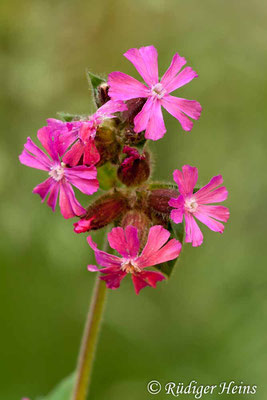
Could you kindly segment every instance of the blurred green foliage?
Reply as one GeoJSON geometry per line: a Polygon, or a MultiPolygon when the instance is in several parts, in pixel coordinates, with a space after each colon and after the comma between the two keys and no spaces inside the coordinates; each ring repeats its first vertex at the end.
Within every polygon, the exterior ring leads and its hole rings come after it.
{"type": "MultiPolygon", "coordinates": [[[[159,284],[157,290],[145,289],[136,297],[128,279],[118,291],[110,291],[97,355],[91,391],[92,399],[124,400],[149,399],[146,389],[147,382],[156,378],[163,384],[169,381],[188,383],[191,379],[212,384],[231,379],[260,386],[254,400],[267,398],[266,375],[266,302],[266,218],[267,74],[266,29],[267,5],[264,1],[194,0],[104,0],[100,1],[2,0],[1,5],[1,78],[0,197],[1,238],[0,299],[1,320],[0,341],[0,400],[17,400],[26,395],[32,399],[49,391],[74,369],[86,312],[95,276],[87,272],[86,267],[93,259],[84,235],[73,235],[71,221],[65,221],[58,211],[54,214],[30,190],[44,178],[44,173],[19,165],[18,156],[28,135],[33,138],[47,117],[56,117],[56,111],[85,114],[94,109],[85,75],[86,68],[102,76],[113,70],[120,70],[138,77],[136,71],[122,55],[128,48],[154,44],[159,52],[160,74],[166,69],[177,50],[199,74],[199,78],[179,91],[178,96],[198,100],[203,106],[203,114],[190,133],[183,132],[175,119],[166,114],[167,135],[152,146],[156,153],[155,178],[170,180],[172,171],[186,163],[199,167],[200,184],[204,184],[214,175],[221,173],[229,190],[230,219],[222,236],[203,227],[205,241],[200,248],[186,247],[170,282],[159,284]]],[[[101,241],[102,231],[94,236],[101,241]]]]}

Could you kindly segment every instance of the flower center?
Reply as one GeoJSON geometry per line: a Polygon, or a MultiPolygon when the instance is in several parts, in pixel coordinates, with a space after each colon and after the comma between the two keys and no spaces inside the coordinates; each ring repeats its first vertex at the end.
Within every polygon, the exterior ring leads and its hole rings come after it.
{"type": "Polygon", "coordinates": [[[189,213],[193,213],[197,210],[198,206],[198,205],[194,197],[190,198],[185,200],[185,207],[186,211],[191,212],[189,213]]]}
{"type": "Polygon", "coordinates": [[[123,272],[130,273],[132,274],[137,272],[141,272],[141,269],[140,269],[135,261],[131,259],[126,259],[122,261],[121,265],[121,269],[123,272]]]}
{"type": "Polygon", "coordinates": [[[153,86],[151,91],[152,95],[153,96],[159,98],[157,99],[161,99],[166,93],[166,91],[161,83],[157,83],[157,84],[153,86]]]}
{"type": "Polygon", "coordinates": [[[61,164],[58,164],[52,167],[49,173],[49,174],[54,180],[58,182],[58,181],[62,180],[64,176],[64,171],[65,165],[62,161],[61,164]]]}

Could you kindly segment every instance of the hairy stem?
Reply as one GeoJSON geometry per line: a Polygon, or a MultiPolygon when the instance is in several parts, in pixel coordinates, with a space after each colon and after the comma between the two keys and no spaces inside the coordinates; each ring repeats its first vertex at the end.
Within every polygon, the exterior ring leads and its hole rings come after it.
{"type": "Polygon", "coordinates": [[[99,279],[97,275],[93,294],[88,314],[83,336],[79,356],[76,373],[76,377],[72,400],[86,400],[93,368],[94,357],[97,345],[99,330],[103,314],[106,295],[106,286],[105,282],[99,279]]]}

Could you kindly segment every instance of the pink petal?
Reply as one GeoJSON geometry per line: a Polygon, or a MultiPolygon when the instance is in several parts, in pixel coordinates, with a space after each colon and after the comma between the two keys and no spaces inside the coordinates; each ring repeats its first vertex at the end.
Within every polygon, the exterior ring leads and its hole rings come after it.
{"type": "Polygon", "coordinates": [[[147,286],[149,286],[149,283],[142,279],[139,275],[140,274],[132,274],[132,279],[135,291],[137,295],[139,294],[140,290],[147,286]]]}
{"type": "Polygon", "coordinates": [[[109,96],[114,100],[128,100],[140,97],[145,98],[149,96],[149,91],[146,86],[130,76],[126,74],[119,72],[113,72],[109,74],[108,78],[109,92],[109,96]]]}
{"type": "Polygon", "coordinates": [[[131,226],[127,226],[125,229],[125,234],[127,245],[128,252],[130,257],[136,257],[138,254],[140,246],[140,243],[138,237],[138,231],[135,227],[131,226]]]}
{"type": "Polygon", "coordinates": [[[88,265],[87,268],[88,271],[93,272],[98,272],[99,270],[99,268],[95,265],[88,265]]]}
{"type": "Polygon", "coordinates": [[[127,108],[126,104],[121,101],[115,101],[111,100],[107,102],[98,109],[96,113],[97,114],[105,116],[112,117],[114,113],[119,112],[126,111],[127,109],[127,108]]]}
{"type": "Polygon", "coordinates": [[[137,295],[139,294],[140,290],[147,286],[151,286],[151,287],[155,288],[157,282],[166,279],[161,273],[152,271],[143,271],[135,275],[134,273],[132,276],[132,280],[134,285],[135,291],[137,295]]]}
{"type": "Polygon", "coordinates": [[[83,215],[86,211],[80,204],[75,197],[74,192],[70,184],[61,180],[60,183],[60,188],[59,203],[61,212],[64,218],[68,219],[73,217],[83,215]]]}
{"type": "Polygon", "coordinates": [[[175,90],[185,85],[195,78],[198,77],[197,73],[190,67],[186,67],[171,81],[165,89],[170,93],[175,90]]]}
{"type": "Polygon", "coordinates": [[[173,210],[172,210],[170,214],[170,218],[177,224],[181,223],[183,220],[184,211],[181,209],[175,209],[173,210]]]}
{"type": "Polygon", "coordinates": [[[201,104],[194,100],[189,100],[172,96],[170,96],[172,99],[173,104],[176,104],[177,109],[178,109],[185,114],[191,118],[195,119],[196,120],[200,118],[201,113],[202,109],[201,104]]]}
{"type": "Polygon", "coordinates": [[[69,165],[74,166],[78,164],[84,152],[84,145],[79,139],[70,149],[64,156],[63,159],[64,163],[69,165]]]}
{"type": "Polygon", "coordinates": [[[228,193],[227,189],[224,187],[222,187],[215,189],[218,186],[223,183],[223,179],[221,175],[220,175],[213,177],[208,184],[195,193],[195,197],[197,202],[203,204],[223,201],[227,199],[228,193]]]}
{"type": "Polygon", "coordinates": [[[193,122],[181,112],[180,108],[179,107],[178,108],[175,100],[175,97],[169,95],[165,95],[161,100],[161,103],[164,108],[179,121],[183,129],[183,130],[187,131],[191,131],[191,130],[193,126],[193,122]]]}
{"type": "Polygon", "coordinates": [[[195,217],[200,221],[207,226],[212,230],[218,232],[223,233],[224,229],[224,225],[220,222],[219,222],[205,214],[200,211],[196,211],[194,214],[195,217]]]}
{"type": "Polygon", "coordinates": [[[134,129],[136,133],[146,130],[145,137],[152,140],[157,140],[163,137],[166,131],[162,114],[160,101],[151,97],[146,101],[141,111],[135,116],[134,121],[134,125],[135,125],[134,129]]]}
{"type": "Polygon", "coordinates": [[[229,210],[227,207],[216,205],[201,205],[199,206],[198,207],[197,212],[202,213],[200,214],[206,215],[210,217],[214,218],[220,221],[227,222],[229,218],[230,215],[229,210]]]}
{"type": "MultiPolygon", "coordinates": [[[[144,268],[151,265],[155,265],[159,249],[166,243],[170,236],[170,232],[162,227],[161,225],[154,225],[150,230],[148,236],[147,242],[140,256],[137,261],[139,267],[144,268]]],[[[160,264],[163,261],[159,261],[160,264]]]]}
{"type": "Polygon", "coordinates": [[[203,235],[192,215],[188,213],[185,213],[185,229],[186,233],[185,242],[187,243],[191,242],[193,247],[199,246],[202,244],[203,240],[203,235]]]}
{"type": "Polygon", "coordinates": [[[129,253],[128,254],[127,243],[125,236],[123,228],[119,227],[115,227],[117,228],[113,228],[108,234],[108,240],[111,248],[115,249],[116,251],[124,257],[127,258],[129,253]]]}
{"type": "Polygon", "coordinates": [[[87,238],[88,243],[93,250],[94,250],[97,263],[102,266],[105,267],[121,267],[122,260],[119,257],[112,255],[100,250],[98,250],[96,243],[94,243],[90,235],[87,238]]]}
{"type": "Polygon", "coordinates": [[[48,206],[52,208],[53,211],[55,211],[55,209],[57,202],[58,195],[59,191],[59,186],[60,186],[56,181],[52,186],[50,190],[50,194],[47,201],[48,206]]]}
{"type": "Polygon", "coordinates": [[[52,164],[52,162],[51,161],[45,153],[34,144],[30,137],[28,137],[22,153],[19,157],[20,162],[25,165],[34,168],[49,171],[52,164]]]}
{"type": "Polygon", "coordinates": [[[39,140],[42,144],[45,149],[54,161],[58,161],[59,159],[57,151],[55,142],[53,139],[53,131],[50,126],[45,126],[38,130],[37,135],[37,136],[39,140]]]}
{"type": "Polygon", "coordinates": [[[105,275],[101,276],[100,279],[106,282],[106,286],[111,289],[115,289],[119,288],[121,281],[126,275],[126,273],[122,271],[118,271],[117,273],[112,273],[105,275]]]}
{"type": "Polygon", "coordinates": [[[161,104],[159,100],[155,100],[151,109],[150,117],[146,128],[145,137],[146,139],[157,140],[163,137],[166,132],[166,130],[164,122],[161,108],[161,104]]]}
{"type": "Polygon", "coordinates": [[[182,172],[179,170],[175,170],[173,173],[173,178],[176,183],[177,183],[180,194],[182,194],[185,198],[187,195],[191,195],[193,194],[193,190],[197,182],[198,178],[198,169],[189,165],[184,165],[182,168],[182,172]]]}
{"type": "Polygon", "coordinates": [[[154,287],[154,288],[156,287],[156,283],[159,281],[165,280],[166,278],[162,273],[154,271],[141,271],[139,276],[140,276],[148,282],[150,286],[154,287]]]}
{"type": "Polygon", "coordinates": [[[167,91],[168,90],[168,86],[176,76],[180,70],[186,63],[186,59],[178,55],[180,54],[176,53],[173,58],[171,63],[169,67],[163,76],[160,82],[164,87],[167,91]]]}
{"type": "Polygon", "coordinates": [[[153,98],[151,97],[150,96],[144,105],[141,111],[135,116],[134,121],[134,131],[138,133],[144,131],[147,127],[153,105],[153,98]]]}
{"type": "Polygon", "coordinates": [[[83,164],[89,165],[93,165],[97,164],[100,160],[100,155],[93,139],[90,139],[89,141],[84,147],[83,164]]]}
{"type": "Polygon", "coordinates": [[[74,228],[74,232],[77,233],[82,233],[90,230],[91,226],[91,221],[95,218],[91,218],[87,220],[86,219],[82,219],[77,222],[73,224],[74,228]]]}
{"type": "Polygon", "coordinates": [[[92,166],[91,167],[81,166],[78,166],[70,168],[65,168],[64,171],[65,176],[70,183],[76,187],[83,193],[89,195],[93,194],[94,193],[98,190],[99,186],[99,184],[97,178],[97,172],[96,167],[92,166]]]}
{"type": "Polygon", "coordinates": [[[122,227],[113,228],[108,235],[108,240],[111,247],[112,248],[118,251],[119,254],[126,258],[135,257],[138,253],[140,245],[138,238],[138,232],[136,228],[132,226],[127,226],[124,232],[122,227]]]}
{"type": "Polygon", "coordinates": [[[44,201],[51,188],[55,185],[57,185],[57,183],[52,178],[48,178],[48,179],[38,185],[33,189],[33,193],[35,193],[39,195],[41,197],[42,201],[44,201]]]}
{"type": "Polygon", "coordinates": [[[25,150],[23,150],[19,157],[19,161],[24,165],[34,168],[47,171],[49,170],[47,163],[45,164],[32,155],[30,154],[25,150]]]}
{"type": "Polygon", "coordinates": [[[124,55],[135,67],[146,83],[151,86],[155,85],[158,81],[158,62],[157,60],[158,56],[157,51],[154,46],[146,46],[139,49],[135,48],[129,49],[124,55]]]}
{"type": "Polygon", "coordinates": [[[58,135],[56,139],[57,144],[57,148],[60,155],[63,155],[67,150],[78,138],[78,128],[75,128],[77,129],[68,132],[64,132],[64,133],[58,135]]]}
{"type": "Polygon", "coordinates": [[[166,262],[174,259],[178,257],[180,253],[182,248],[181,244],[178,240],[174,239],[172,239],[165,245],[160,249],[152,253],[147,256],[141,255],[136,261],[139,267],[141,268],[145,268],[151,266],[152,266],[166,262]]]}

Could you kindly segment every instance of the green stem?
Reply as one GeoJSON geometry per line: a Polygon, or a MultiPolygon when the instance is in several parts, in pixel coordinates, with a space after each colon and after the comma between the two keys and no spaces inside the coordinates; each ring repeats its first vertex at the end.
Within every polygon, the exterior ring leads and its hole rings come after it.
{"type": "Polygon", "coordinates": [[[76,379],[73,393],[72,400],[86,400],[92,372],[94,359],[99,333],[99,329],[102,318],[105,303],[106,293],[106,286],[105,282],[99,279],[97,275],[93,294],[84,331],[78,362],[76,374],[76,379]]]}

